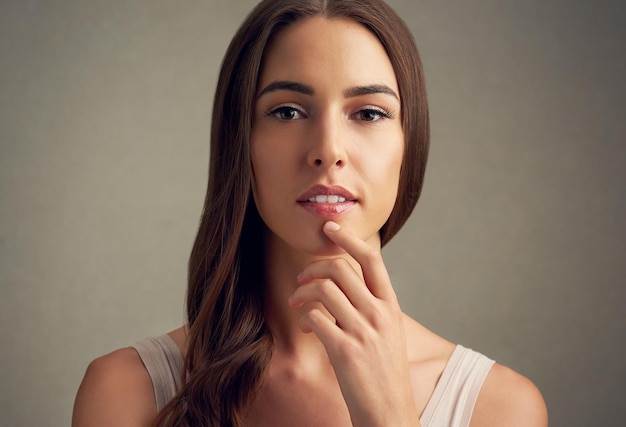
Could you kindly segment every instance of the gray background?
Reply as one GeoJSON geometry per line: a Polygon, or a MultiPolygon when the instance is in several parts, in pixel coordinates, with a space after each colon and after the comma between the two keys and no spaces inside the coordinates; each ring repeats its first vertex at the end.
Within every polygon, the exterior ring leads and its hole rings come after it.
{"type": "MultiPolygon", "coordinates": [[[[388,266],[405,310],[439,334],[482,352],[530,377],[543,390],[554,426],[619,426],[626,415],[625,398],[626,167],[625,17],[621,1],[568,0],[478,0],[428,1],[391,1],[413,30],[426,67],[432,117],[432,150],[423,197],[405,230],[385,249],[388,266]]],[[[1,0],[0,9],[0,426],[69,425],[74,395],[88,362],[102,354],[182,324],[186,262],[200,213],[207,173],[210,110],[217,71],[227,43],[254,1],[151,1],[1,0]]]]}

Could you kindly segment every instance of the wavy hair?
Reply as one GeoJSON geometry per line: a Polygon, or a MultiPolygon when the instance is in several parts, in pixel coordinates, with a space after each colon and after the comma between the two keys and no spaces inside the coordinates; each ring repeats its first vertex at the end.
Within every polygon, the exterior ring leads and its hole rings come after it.
{"type": "Polygon", "coordinates": [[[252,173],[249,147],[257,82],[265,49],[272,38],[283,28],[308,17],[319,16],[348,19],[362,24],[378,37],[390,58],[400,90],[402,122],[405,144],[398,194],[392,213],[380,232],[383,246],[393,237],[409,217],[420,195],[426,164],[429,141],[429,121],[422,67],[417,49],[409,29],[393,10],[381,0],[265,0],[260,2],[248,16],[230,43],[222,63],[213,105],[208,187],[198,233],[190,256],[186,307],[189,330],[183,385],[176,395],[159,413],[155,424],[171,426],[239,426],[262,381],[272,355],[273,340],[265,321],[262,298],[263,256],[263,225],[251,194],[252,173]]]}

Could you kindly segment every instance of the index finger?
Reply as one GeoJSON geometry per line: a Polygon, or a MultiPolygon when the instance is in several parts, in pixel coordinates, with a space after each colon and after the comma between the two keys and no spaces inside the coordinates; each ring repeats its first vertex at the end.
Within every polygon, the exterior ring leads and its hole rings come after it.
{"type": "Polygon", "coordinates": [[[396,301],[396,295],[393,288],[379,249],[373,247],[333,221],[329,221],[324,224],[323,229],[326,236],[336,244],[343,249],[360,264],[363,274],[364,281],[372,294],[377,298],[389,301],[396,301]]]}

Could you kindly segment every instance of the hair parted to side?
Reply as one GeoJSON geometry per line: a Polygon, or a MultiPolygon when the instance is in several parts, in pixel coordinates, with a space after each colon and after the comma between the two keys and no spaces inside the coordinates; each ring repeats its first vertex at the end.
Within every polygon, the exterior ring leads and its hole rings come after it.
{"type": "Polygon", "coordinates": [[[159,414],[156,424],[171,426],[239,426],[248,406],[261,384],[272,353],[273,340],[265,322],[262,303],[263,253],[263,226],[251,194],[252,175],[249,143],[251,134],[257,82],[265,49],[272,37],[283,28],[307,17],[318,16],[349,19],[362,24],[376,35],[386,50],[395,72],[400,92],[402,121],[405,138],[405,146],[397,199],[389,219],[380,231],[382,244],[386,244],[404,224],[415,206],[421,191],[429,146],[429,122],[422,65],[410,31],[393,10],[381,0],[264,0],[255,7],[234,36],[224,57],[213,103],[209,176],[208,187],[198,232],[190,257],[186,311],[189,325],[188,343],[182,387],[174,398],[159,414]]]}

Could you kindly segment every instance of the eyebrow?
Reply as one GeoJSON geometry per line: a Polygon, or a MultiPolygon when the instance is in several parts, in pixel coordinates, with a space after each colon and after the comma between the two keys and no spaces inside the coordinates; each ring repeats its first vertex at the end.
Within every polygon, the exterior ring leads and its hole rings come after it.
{"type": "Polygon", "coordinates": [[[359,86],[347,89],[344,92],[344,96],[348,98],[372,94],[385,94],[390,95],[399,100],[399,97],[393,89],[386,85],[380,84],[373,84],[371,85],[363,86],[359,86]]]}
{"type": "MultiPolygon", "coordinates": [[[[271,83],[259,92],[258,98],[268,93],[269,93],[281,90],[287,90],[311,96],[315,93],[314,89],[310,86],[300,83],[292,81],[276,81],[271,83]]],[[[373,94],[384,94],[392,96],[399,100],[399,97],[395,91],[388,86],[383,84],[371,84],[373,85],[359,86],[349,88],[344,91],[344,97],[349,98],[373,94]]]]}
{"type": "Polygon", "coordinates": [[[314,94],[313,88],[307,85],[291,81],[276,81],[271,83],[262,90],[257,97],[258,99],[265,94],[281,90],[285,90],[292,91],[304,94],[310,96],[314,94]]]}

